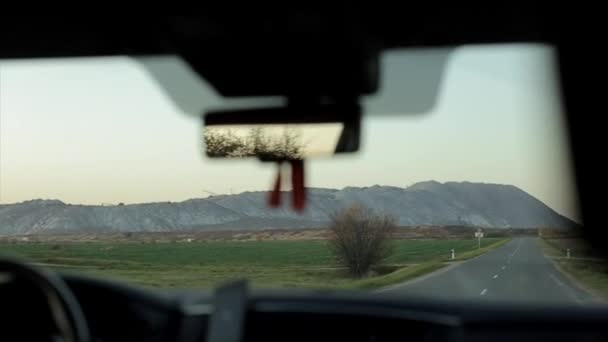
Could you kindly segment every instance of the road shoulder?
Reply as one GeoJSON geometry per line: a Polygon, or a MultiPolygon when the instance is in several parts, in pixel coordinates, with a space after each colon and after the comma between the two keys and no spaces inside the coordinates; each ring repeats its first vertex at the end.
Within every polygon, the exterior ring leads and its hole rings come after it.
{"type": "MultiPolygon", "coordinates": [[[[608,303],[608,291],[602,291],[588,284],[589,280],[585,281],[585,277],[580,274],[576,275],[572,270],[567,270],[562,263],[570,263],[598,262],[591,259],[587,260],[583,258],[579,258],[567,259],[555,256],[556,248],[542,239],[540,241],[544,256],[550,261],[555,269],[569,281],[572,285],[580,290],[589,294],[596,301],[602,303],[608,303]]],[[[597,276],[603,276],[608,279],[607,275],[598,273],[597,276]]]]}

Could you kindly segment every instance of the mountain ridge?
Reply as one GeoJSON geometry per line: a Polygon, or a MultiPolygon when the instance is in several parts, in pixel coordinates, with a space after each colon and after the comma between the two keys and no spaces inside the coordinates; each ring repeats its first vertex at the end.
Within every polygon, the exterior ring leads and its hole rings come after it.
{"type": "Polygon", "coordinates": [[[309,199],[307,208],[300,216],[289,208],[290,192],[282,192],[284,206],[276,209],[266,208],[267,191],[250,191],[232,195],[227,194],[200,198],[193,198],[178,202],[156,202],[110,205],[71,204],[55,199],[37,199],[11,204],[0,204],[0,235],[66,232],[169,231],[200,229],[217,229],[246,228],[250,225],[251,229],[319,227],[327,223],[332,213],[350,205],[359,204],[381,213],[385,213],[396,217],[400,225],[460,225],[498,228],[569,227],[576,225],[573,221],[555,211],[533,196],[512,185],[488,183],[423,181],[404,187],[375,185],[364,187],[346,187],[342,189],[318,188],[308,188],[309,199]]]}

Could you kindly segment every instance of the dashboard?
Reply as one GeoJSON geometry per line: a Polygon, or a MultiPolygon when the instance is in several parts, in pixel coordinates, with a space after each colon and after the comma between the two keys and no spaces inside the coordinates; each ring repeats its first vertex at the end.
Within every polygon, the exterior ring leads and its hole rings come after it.
{"type": "MultiPolygon", "coordinates": [[[[367,294],[358,292],[286,290],[256,291],[249,292],[244,305],[242,326],[218,330],[220,334],[234,335],[237,330],[242,332],[240,340],[291,341],[347,340],[352,341],[400,341],[404,340],[427,341],[536,341],[541,340],[564,341],[604,341],[608,339],[608,306],[591,306],[561,307],[506,305],[491,303],[452,302],[397,298],[380,294],[367,294]]],[[[103,280],[73,275],[62,275],[78,300],[85,314],[94,341],[209,341],[212,318],[215,313],[214,306],[218,301],[217,295],[210,291],[175,290],[151,291],[103,280]]]]}

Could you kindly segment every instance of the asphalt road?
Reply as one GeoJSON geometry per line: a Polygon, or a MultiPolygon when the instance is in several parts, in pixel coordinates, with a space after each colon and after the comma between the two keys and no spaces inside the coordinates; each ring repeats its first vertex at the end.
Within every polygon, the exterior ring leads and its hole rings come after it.
{"type": "Polygon", "coordinates": [[[498,248],[473,259],[412,281],[385,289],[379,290],[382,292],[439,298],[475,298],[481,300],[521,301],[526,302],[537,301],[555,303],[566,303],[582,304],[595,301],[592,296],[573,283],[569,279],[553,266],[552,262],[544,256],[539,239],[531,238],[517,238],[498,248]]]}

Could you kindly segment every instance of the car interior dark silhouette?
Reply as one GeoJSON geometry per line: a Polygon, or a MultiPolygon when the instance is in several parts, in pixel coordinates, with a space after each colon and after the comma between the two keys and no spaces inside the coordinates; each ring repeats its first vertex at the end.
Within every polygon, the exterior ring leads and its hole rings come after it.
{"type": "MultiPolygon", "coordinates": [[[[346,4],[309,8],[256,7],[236,9],[206,9],[204,15],[188,17],[132,16],[7,17],[0,21],[0,60],[102,56],[132,56],[153,69],[147,61],[156,56],[177,55],[224,98],[276,97],[283,99],[280,105],[251,108],[247,106],[221,108],[208,115],[206,125],[234,124],[339,122],[345,127],[335,152],[351,152],[359,150],[361,117],[365,110],[360,107],[362,97],[378,92],[382,85],[381,56],[390,50],[504,43],[541,43],[554,47],[581,212],[586,240],[602,253],[608,246],[597,224],[589,157],[583,153],[593,142],[586,130],[589,101],[581,92],[582,54],[572,31],[562,26],[562,17],[537,4],[488,6],[472,10],[463,5],[421,5],[400,7],[368,3],[364,5],[346,4]]],[[[608,309],[605,305],[575,306],[473,302],[458,299],[449,301],[356,292],[291,289],[274,290],[252,289],[244,279],[231,282],[212,290],[150,290],[99,278],[44,270],[15,259],[1,259],[0,264],[1,340],[39,341],[217,341],[330,340],[371,341],[407,340],[446,341],[528,340],[589,341],[605,340],[608,335],[608,309]]],[[[306,205],[304,169],[302,159],[268,153],[259,158],[268,163],[285,162],[291,167],[295,211],[306,205]]],[[[161,70],[149,70],[170,96],[180,97],[161,70]]],[[[277,205],[280,197],[270,197],[269,205],[277,205]]]]}

